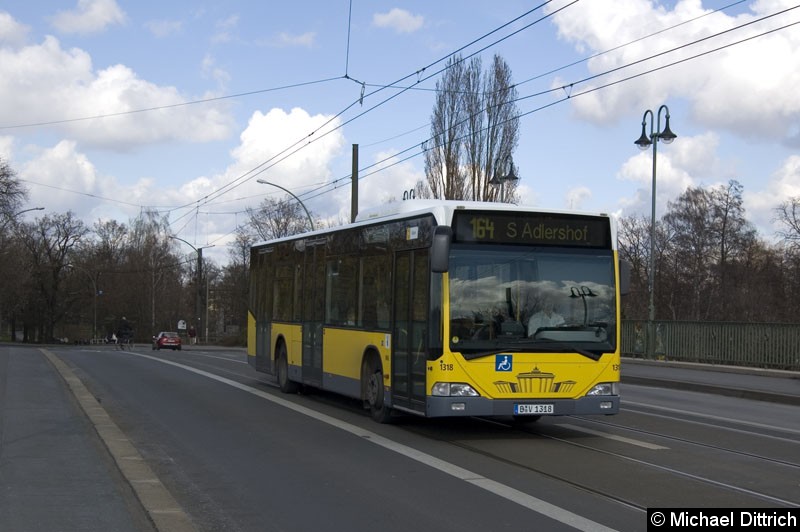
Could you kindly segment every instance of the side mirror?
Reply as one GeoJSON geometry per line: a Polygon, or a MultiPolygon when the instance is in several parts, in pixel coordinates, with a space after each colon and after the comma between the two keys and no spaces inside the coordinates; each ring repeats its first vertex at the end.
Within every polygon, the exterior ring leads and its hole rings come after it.
{"type": "Polygon", "coordinates": [[[448,271],[449,267],[449,260],[450,246],[452,238],[452,228],[448,226],[437,226],[434,231],[433,240],[431,248],[431,268],[434,273],[444,273],[448,271]]]}

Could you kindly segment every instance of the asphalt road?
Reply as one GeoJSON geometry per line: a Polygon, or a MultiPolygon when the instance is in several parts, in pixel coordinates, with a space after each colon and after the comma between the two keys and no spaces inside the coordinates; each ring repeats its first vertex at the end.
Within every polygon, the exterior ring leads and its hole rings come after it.
{"type": "Polygon", "coordinates": [[[270,377],[251,372],[242,351],[188,347],[181,352],[143,350],[128,354],[101,348],[1,346],[0,351],[0,530],[332,530],[459,530],[470,529],[497,530],[643,530],[645,508],[658,505],[710,504],[765,507],[800,505],[796,458],[800,437],[796,399],[800,394],[798,374],[763,372],[753,375],[722,367],[710,372],[699,367],[633,362],[623,365],[623,413],[606,419],[551,418],[526,429],[486,420],[401,420],[393,426],[376,425],[353,402],[325,394],[288,396],[278,393],[270,377]],[[664,386],[682,387],[680,395],[664,386]]]}

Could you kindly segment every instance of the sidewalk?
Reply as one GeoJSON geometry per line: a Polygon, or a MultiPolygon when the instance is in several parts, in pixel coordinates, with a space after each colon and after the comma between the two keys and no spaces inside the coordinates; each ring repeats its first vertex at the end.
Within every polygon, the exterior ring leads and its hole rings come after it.
{"type": "Polygon", "coordinates": [[[0,346],[0,530],[38,532],[61,530],[137,532],[154,529],[139,506],[131,490],[115,470],[95,431],[61,377],[38,347],[15,347],[0,346]]]}
{"type": "Polygon", "coordinates": [[[622,363],[622,383],[662,387],[707,393],[800,406],[800,372],[795,372],[731,366],[719,366],[681,362],[658,361],[629,358],[623,358],[622,363]]]}
{"type": "Polygon", "coordinates": [[[56,530],[90,532],[194,532],[194,527],[187,516],[102,406],[61,358],[56,356],[45,346],[28,346],[24,345],[0,345],[0,531],[51,532],[56,530]]]}

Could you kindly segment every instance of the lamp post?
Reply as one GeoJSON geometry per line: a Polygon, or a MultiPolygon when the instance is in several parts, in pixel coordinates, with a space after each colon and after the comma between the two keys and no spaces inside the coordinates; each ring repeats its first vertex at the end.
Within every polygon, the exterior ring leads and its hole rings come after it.
{"type": "MultiPolygon", "coordinates": [[[[489,182],[489,184],[495,186],[500,185],[500,202],[506,202],[505,193],[505,182],[514,182],[520,179],[515,173],[514,170],[513,157],[509,155],[505,158],[502,170],[503,175],[499,175],[496,173],[489,182]]],[[[499,163],[495,165],[496,170],[500,167],[499,163]]]]}
{"type": "Polygon", "coordinates": [[[308,210],[302,201],[293,193],[287,189],[281,186],[271,182],[268,182],[262,179],[258,179],[257,183],[269,185],[274,186],[284,191],[290,195],[302,206],[305,211],[309,221],[312,232],[315,230],[313,220],[308,210]]]}
{"type": "Polygon", "coordinates": [[[12,221],[22,214],[33,211],[40,211],[46,209],[43,207],[36,207],[32,208],[25,209],[7,216],[7,221],[3,225],[3,229],[5,229],[5,226],[12,221]]]}
{"type": "Polygon", "coordinates": [[[641,137],[634,142],[640,149],[645,150],[651,145],[653,149],[652,162],[652,182],[649,268],[648,285],[649,299],[647,337],[647,357],[651,359],[655,358],[655,347],[656,343],[655,332],[655,304],[654,300],[655,288],[655,253],[656,231],[656,175],[657,147],[659,140],[668,145],[678,136],[671,131],[669,124],[669,108],[665,105],[661,105],[656,115],[649,109],[643,114],[641,137]],[[661,112],[665,111],[665,129],[661,131],[661,112]],[[646,128],[648,113],[650,117],[650,136],[646,135],[646,128]]]}
{"type": "MultiPolygon", "coordinates": [[[[187,241],[179,237],[173,235],[169,235],[169,238],[181,241],[191,247],[197,253],[197,277],[196,306],[195,311],[196,315],[197,331],[196,333],[199,338],[200,333],[202,330],[202,300],[203,296],[202,291],[203,261],[202,250],[208,248],[215,246],[211,245],[198,248],[187,241]]],[[[208,328],[206,323],[205,341],[208,342],[208,328]]]]}

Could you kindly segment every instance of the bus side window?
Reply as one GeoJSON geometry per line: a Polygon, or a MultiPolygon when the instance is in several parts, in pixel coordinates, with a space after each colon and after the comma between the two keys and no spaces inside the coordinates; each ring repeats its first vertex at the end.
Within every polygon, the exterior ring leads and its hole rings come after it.
{"type": "Polygon", "coordinates": [[[334,325],[356,325],[356,312],[358,263],[355,258],[346,256],[333,258],[327,262],[326,281],[326,311],[325,322],[334,325]]]}
{"type": "Polygon", "coordinates": [[[389,302],[391,294],[391,264],[389,255],[382,254],[362,257],[361,277],[360,281],[361,291],[361,319],[358,324],[365,328],[371,328],[388,329],[390,325],[389,302]]]}

